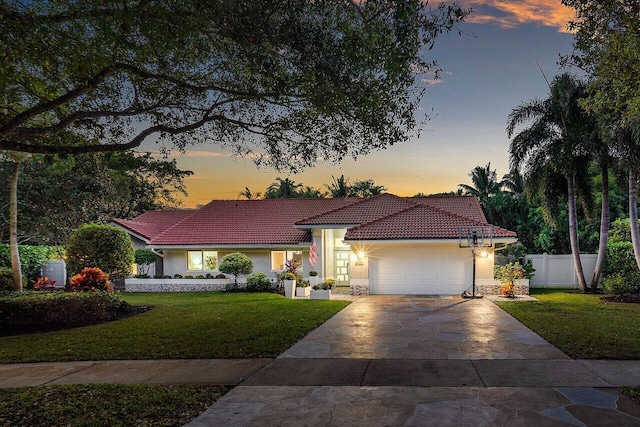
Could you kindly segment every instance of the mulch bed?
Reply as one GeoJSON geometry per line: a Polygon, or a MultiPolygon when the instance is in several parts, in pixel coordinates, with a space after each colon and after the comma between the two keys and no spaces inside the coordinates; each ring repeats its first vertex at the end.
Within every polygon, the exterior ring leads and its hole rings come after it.
{"type": "Polygon", "coordinates": [[[627,303],[631,303],[640,304],[640,295],[639,293],[635,293],[619,297],[617,296],[602,296],[601,299],[608,302],[627,303]]]}
{"type": "MultiPolygon", "coordinates": [[[[0,328],[0,337],[5,336],[11,336],[38,333],[50,332],[59,330],[72,329],[80,326],[74,325],[70,326],[61,324],[52,324],[46,325],[41,324],[39,325],[32,325],[18,326],[12,325],[12,327],[4,329],[0,328]]],[[[127,305],[127,310],[115,310],[111,311],[108,320],[90,321],[82,325],[83,326],[88,326],[110,322],[128,318],[136,315],[141,314],[153,309],[153,306],[141,306],[127,305]]]]}

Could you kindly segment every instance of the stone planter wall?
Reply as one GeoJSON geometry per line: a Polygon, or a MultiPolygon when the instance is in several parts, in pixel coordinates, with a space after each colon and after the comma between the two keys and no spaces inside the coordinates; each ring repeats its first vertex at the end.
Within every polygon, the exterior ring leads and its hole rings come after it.
{"type": "MultiPolygon", "coordinates": [[[[206,291],[217,291],[226,290],[228,284],[233,285],[233,279],[157,279],[149,278],[151,279],[128,278],[125,281],[125,291],[130,292],[183,292],[206,291]]],[[[239,283],[239,287],[244,285],[239,283]]]]}
{"type": "Polygon", "coordinates": [[[369,284],[369,279],[351,279],[350,284],[350,295],[370,295],[369,284]]]}
{"type": "MultiPolygon", "coordinates": [[[[501,288],[502,284],[495,280],[485,280],[476,283],[476,289],[478,293],[485,295],[501,295],[501,288]]],[[[514,291],[514,295],[529,295],[529,279],[523,279],[515,282],[514,291]]]]}

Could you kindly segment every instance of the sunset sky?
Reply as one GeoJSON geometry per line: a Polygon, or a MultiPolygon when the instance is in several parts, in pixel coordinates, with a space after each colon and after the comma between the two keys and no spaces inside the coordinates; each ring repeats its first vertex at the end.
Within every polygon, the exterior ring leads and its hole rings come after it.
{"type": "MultiPolygon", "coordinates": [[[[456,190],[459,183],[470,183],[468,173],[476,166],[490,162],[500,177],[508,171],[508,139],[505,133],[507,116],[512,108],[524,101],[547,94],[548,88],[537,63],[550,79],[560,71],[557,65],[559,54],[569,54],[572,50],[572,36],[566,32],[566,24],[573,14],[557,0],[498,1],[494,0],[465,0],[458,3],[475,10],[461,29],[471,35],[451,34],[440,36],[427,58],[438,60],[443,70],[441,79],[428,87],[420,107],[426,112],[433,111],[419,138],[355,160],[348,160],[337,166],[322,163],[314,168],[290,177],[296,182],[318,187],[343,174],[352,180],[369,179],[387,187],[388,192],[407,197],[422,191],[426,194],[456,190]]],[[[236,199],[244,186],[261,193],[278,176],[287,177],[271,169],[258,170],[249,159],[235,158],[214,145],[195,145],[185,155],[176,157],[180,168],[192,170],[195,174],[185,181],[189,197],[182,200],[187,208],[216,199],[236,199]]],[[[155,144],[150,144],[142,149],[154,149],[155,144]]]]}

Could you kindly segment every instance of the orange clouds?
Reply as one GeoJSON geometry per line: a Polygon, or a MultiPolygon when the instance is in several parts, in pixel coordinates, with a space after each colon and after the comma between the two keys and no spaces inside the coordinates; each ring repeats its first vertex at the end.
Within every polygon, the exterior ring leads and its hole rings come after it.
{"type": "Polygon", "coordinates": [[[561,32],[567,32],[567,24],[575,15],[573,10],[562,5],[560,0],[528,0],[516,1],[494,0],[463,0],[458,2],[467,7],[471,7],[473,12],[467,21],[471,23],[486,24],[492,24],[505,29],[514,28],[521,24],[533,23],[544,26],[555,27],[561,32]]]}

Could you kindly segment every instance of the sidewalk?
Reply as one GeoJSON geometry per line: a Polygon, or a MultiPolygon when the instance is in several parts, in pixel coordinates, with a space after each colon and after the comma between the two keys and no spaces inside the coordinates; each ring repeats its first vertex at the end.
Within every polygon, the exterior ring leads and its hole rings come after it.
{"type": "Polygon", "coordinates": [[[50,385],[108,383],[170,385],[174,384],[249,386],[401,386],[424,387],[603,387],[640,386],[640,361],[610,360],[578,360],[564,359],[542,360],[427,360],[405,359],[263,359],[139,360],[111,361],[50,362],[0,365],[0,388],[31,387],[50,385]]]}

